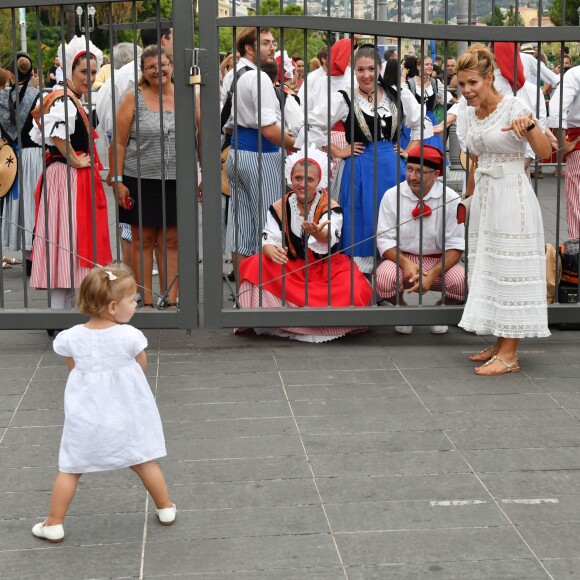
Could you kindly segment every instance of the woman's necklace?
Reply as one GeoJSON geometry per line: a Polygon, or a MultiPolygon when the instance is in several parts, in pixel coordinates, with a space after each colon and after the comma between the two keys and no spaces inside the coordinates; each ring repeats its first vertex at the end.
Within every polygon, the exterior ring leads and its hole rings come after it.
{"type": "MultiPolygon", "coordinates": [[[[171,97],[173,95],[165,95],[167,96],[162,96],[162,101],[165,101],[171,97]]],[[[151,87],[151,91],[159,100],[159,93],[155,92],[151,87]]]]}
{"type": "Polygon", "coordinates": [[[368,102],[372,104],[374,101],[375,90],[373,89],[372,91],[368,92],[364,90],[359,86],[358,89],[360,92],[366,96],[368,102]]]}

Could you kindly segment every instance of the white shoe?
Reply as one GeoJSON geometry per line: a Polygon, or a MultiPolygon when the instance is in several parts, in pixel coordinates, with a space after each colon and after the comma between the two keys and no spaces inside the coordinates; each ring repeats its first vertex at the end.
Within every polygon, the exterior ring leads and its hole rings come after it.
{"type": "Polygon", "coordinates": [[[157,513],[160,523],[167,526],[171,525],[175,522],[176,516],[176,507],[173,503],[171,508],[165,508],[157,509],[157,513]]]}
{"type": "Polygon", "coordinates": [[[154,269],[152,271],[152,276],[157,276],[159,274],[158,270],[154,269]]]}
{"type": "Polygon", "coordinates": [[[413,331],[413,326],[408,325],[410,326],[395,326],[395,332],[399,334],[410,335],[413,331]]]}
{"type": "Polygon", "coordinates": [[[444,334],[448,332],[448,326],[446,325],[433,325],[435,326],[431,326],[431,333],[434,334],[444,334]]]}
{"type": "Polygon", "coordinates": [[[62,524],[60,524],[49,526],[45,526],[46,519],[45,521],[37,524],[32,528],[32,533],[35,537],[46,540],[52,543],[58,543],[63,541],[64,537],[64,529],[62,524]]]}

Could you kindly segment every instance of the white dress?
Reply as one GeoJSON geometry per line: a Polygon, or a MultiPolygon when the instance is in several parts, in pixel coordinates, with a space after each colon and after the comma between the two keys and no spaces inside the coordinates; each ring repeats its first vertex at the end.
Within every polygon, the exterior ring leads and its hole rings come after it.
{"type": "Polygon", "coordinates": [[[153,395],[143,371],[134,358],[147,347],[147,340],[141,331],[129,325],[117,325],[106,329],[94,330],[79,325],[58,333],[53,346],[56,353],[74,359],[75,365],[67,381],[64,406],[65,419],[59,457],[59,471],[67,473],[82,473],[108,470],[127,467],[165,456],[166,452],[161,420],[153,395]]]}
{"type": "Polygon", "coordinates": [[[468,331],[508,338],[543,337],[550,335],[547,323],[546,272],[543,222],[537,198],[523,169],[527,141],[517,139],[512,131],[502,132],[500,128],[509,126],[514,118],[531,114],[529,108],[517,97],[505,96],[494,112],[482,120],[477,119],[474,108],[470,107],[458,120],[458,133],[465,141],[470,152],[478,156],[478,168],[470,216],[468,242],[469,276],[469,295],[459,326],[468,331]],[[497,171],[501,163],[506,170],[505,176],[489,175],[485,171],[497,171]],[[519,162],[522,171],[513,171],[519,162]]]}

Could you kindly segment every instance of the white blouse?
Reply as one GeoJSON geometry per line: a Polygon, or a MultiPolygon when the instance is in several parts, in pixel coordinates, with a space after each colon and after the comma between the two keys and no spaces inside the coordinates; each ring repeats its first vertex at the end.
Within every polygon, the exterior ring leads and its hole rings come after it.
{"type": "MultiPolygon", "coordinates": [[[[67,106],[68,111],[65,111],[65,105],[64,98],[55,101],[49,111],[45,113],[42,120],[44,131],[45,142],[47,146],[53,146],[54,144],[52,137],[56,137],[65,140],[74,132],[77,109],[70,97],[67,106]],[[68,135],[67,132],[67,125],[68,127],[68,135]]],[[[42,132],[35,122],[29,134],[32,140],[39,145],[42,145],[42,132]]]]}
{"type": "MultiPolygon", "coordinates": [[[[328,127],[332,127],[339,121],[346,121],[351,109],[341,92],[336,92],[331,95],[330,112],[330,123],[327,99],[308,113],[308,142],[319,147],[326,145],[328,141],[327,133],[328,127]]],[[[401,86],[401,101],[405,123],[411,130],[410,140],[421,140],[421,126],[423,121],[423,138],[433,137],[433,127],[430,121],[421,117],[421,108],[411,91],[406,86],[401,86]]],[[[384,118],[391,116],[391,101],[382,90],[382,97],[377,109],[379,117],[384,118]]],[[[353,98],[358,98],[362,111],[370,115],[374,115],[374,110],[371,104],[356,91],[353,98]]],[[[304,145],[305,132],[303,126],[297,137],[295,145],[298,149],[304,145]]]]}
{"type": "MultiPolygon", "coordinates": [[[[309,206],[308,220],[301,216],[297,203],[297,198],[295,194],[291,194],[289,200],[291,215],[286,217],[290,219],[290,229],[297,237],[302,237],[303,231],[301,227],[304,221],[313,221],[316,208],[322,194],[319,191],[309,206]]],[[[271,244],[281,248],[283,244],[282,233],[276,220],[270,211],[267,214],[267,218],[262,237],[262,245],[271,244]]],[[[342,228],[343,218],[343,214],[331,211],[326,213],[321,217],[320,222],[330,220],[330,247],[332,247],[339,241],[342,228]]],[[[314,253],[325,256],[328,252],[328,242],[318,242],[313,236],[309,236],[308,241],[308,246],[314,253]]]]}

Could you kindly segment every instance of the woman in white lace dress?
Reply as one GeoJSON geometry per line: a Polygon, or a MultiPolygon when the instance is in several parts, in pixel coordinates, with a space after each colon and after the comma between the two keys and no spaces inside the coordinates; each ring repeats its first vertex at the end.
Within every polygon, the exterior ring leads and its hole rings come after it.
{"type": "Polygon", "coordinates": [[[460,326],[466,330],[482,335],[491,334],[497,337],[496,343],[480,353],[471,355],[470,360],[485,363],[474,370],[480,375],[497,375],[520,370],[516,349],[521,338],[549,336],[547,319],[544,236],[541,212],[535,193],[525,174],[524,161],[527,142],[539,157],[548,157],[551,152],[549,141],[540,129],[529,108],[517,97],[503,96],[494,89],[494,58],[491,52],[481,44],[472,45],[457,61],[458,87],[470,106],[458,121],[458,135],[465,140],[473,161],[465,195],[473,195],[469,231],[469,294],[460,326]]]}

